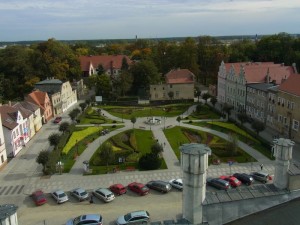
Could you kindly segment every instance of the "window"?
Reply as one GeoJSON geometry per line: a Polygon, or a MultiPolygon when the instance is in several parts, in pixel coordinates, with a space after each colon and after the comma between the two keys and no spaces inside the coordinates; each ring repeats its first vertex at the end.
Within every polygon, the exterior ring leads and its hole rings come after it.
{"type": "Polygon", "coordinates": [[[282,116],[280,115],[278,115],[278,122],[282,122],[282,116]]]}
{"type": "Polygon", "coordinates": [[[172,88],[172,84],[170,84],[170,88],[172,88]]]}
{"type": "Polygon", "coordinates": [[[295,120],[293,120],[293,127],[292,125],[293,130],[294,130],[298,131],[299,127],[299,121],[295,120]]]}
{"type": "Polygon", "coordinates": [[[294,102],[291,102],[291,104],[290,108],[293,109],[294,109],[294,102]]]}
{"type": "Polygon", "coordinates": [[[287,118],[285,117],[283,118],[284,124],[287,124],[287,118]]]}

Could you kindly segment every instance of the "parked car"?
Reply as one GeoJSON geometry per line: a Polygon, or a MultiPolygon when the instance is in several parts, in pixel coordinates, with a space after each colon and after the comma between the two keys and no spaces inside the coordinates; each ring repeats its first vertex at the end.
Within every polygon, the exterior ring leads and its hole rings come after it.
{"type": "Polygon", "coordinates": [[[110,186],[109,189],[114,193],[117,195],[121,195],[126,193],[127,191],[125,187],[121,184],[114,184],[110,186]]]}
{"type": "Polygon", "coordinates": [[[56,123],[60,123],[62,119],[62,117],[56,117],[54,121],[52,122],[56,123]]]}
{"type": "Polygon", "coordinates": [[[68,220],[66,224],[67,225],[85,225],[83,224],[92,225],[102,225],[102,223],[103,217],[99,214],[85,214],[87,215],[82,215],[77,217],[73,219],[68,220]]]}
{"type": "Polygon", "coordinates": [[[130,183],[128,186],[128,187],[131,191],[135,192],[140,195],[147,195],[149,192],[149,188],[143,184],[142,183],[132,182],[134,183],[130,183]]]}
{"type": "Polygon", "coordinates": [[[207,180],[207,184],[221,190],[227,190],[231,188],[230,184],[229,183],[229,182],[219,178],[208,178],[207,180]]]}
{"type": "Polygon", "coordinates": [[[53,191],[51,194],[52,196],[58,204],[63,203],[69,200],[68,197],[63,190],[56,190],[57,191],[53,191]]]}
{"type": "Polygon", "coordinates": [[[31,196],[36,206],[39,206],[44,204],[48,201],[47,200],[44,193],[42,192],[44,191],[38,190],[34,192],[33,192],[31,196]]]}
{"type": "Polygon", "coordinates": [[[146,223],[150,220],[150,213],[149,215],[148,211],[140,210],[142,211],[137,211],[131,212],[125,215],[118,217],[116,222],[117,224],[118,225],[137,224],[141,224],[146,223]]]}
{"type": "Polygon", "coordinates": [[[257,171],[259,172],[255,172],[251,173],[251,176],[256,180],[264,183],[268,183],[266,182],[268,181],[270,176],[269,175],[268,173],[261,171],[257,171]]]}
{"type": "Polygon", "coordinates": [[[146,184],[148,188],[152,189],[165,193],[169,192],[171,189],[171,185],[167,182],[159,180],[154,180],[156,181],[150,181],[146,184]]]}
{"type": "Polygon", "coordinates": [[[182,179],[173,179],[169,181],[169,184],[173,187],[179,190],[182,190],[183,188],[183,184],[182,179]]]}
{"type": "Polygon", "coordinates": [[[105,202],[110,202],[114,200],[115,198],[114,194],[108,189],[106,188],[99,188],[95,190],[92,193],[93,195],[102,200],[105,202]]]}
{"type": "Polygon", "coordinates": [[[232,175],[235,177],[243,183],[247,185],[251,185],[254,181],[253,177],[245,173],[236,173],[232,175]]]}
{"type": "Polygon", "coordinates": [[[235,177],[233,176],[220,176],[220,179],[222,179],[226,181],[228,181],[232,188],[233,187],[238,187],[243,183],[235,177]]]}
{"type": "Polygon", "coordinates": [[[88,193],[83,189],[81,188],[77,188],[72,190],[71,189],[70,194],[76,198],[80,201],[82,201],[88,199],[89,197],[88,193]]]}

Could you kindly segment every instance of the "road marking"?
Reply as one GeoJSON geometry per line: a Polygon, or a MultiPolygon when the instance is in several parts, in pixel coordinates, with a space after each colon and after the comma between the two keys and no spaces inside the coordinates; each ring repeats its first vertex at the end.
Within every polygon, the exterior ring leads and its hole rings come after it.
{"type": "Polygon", "coordinates": [[[26,185],[17,185],[15,186],[6,186],[0,187],[0,196],[3,195],[1,196],[7,195],[5,196],[10,195],[17,195],[21,194],[25,186],[26,185]]]}

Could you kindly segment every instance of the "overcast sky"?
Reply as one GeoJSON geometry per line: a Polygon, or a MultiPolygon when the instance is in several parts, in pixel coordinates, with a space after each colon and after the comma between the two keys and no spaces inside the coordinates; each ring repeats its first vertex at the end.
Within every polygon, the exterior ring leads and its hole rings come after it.
{"type": "Polygon", "coordinates": [[[213,36],[230,35],[276,34],[280,32],[295,33],[300,33],[300,0],[0,0],[0,41],[41,40],[52,38],[59,40],[108,39],[135,38],[135,34],[140,38],[173,37],[179,37],[209,35],[213,36]]]}

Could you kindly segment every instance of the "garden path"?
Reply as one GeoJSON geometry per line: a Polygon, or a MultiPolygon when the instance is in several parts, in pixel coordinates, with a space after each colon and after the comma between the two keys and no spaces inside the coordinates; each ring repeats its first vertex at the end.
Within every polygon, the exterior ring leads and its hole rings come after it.
{"type": "MultiPolygon", "coordinates": [[[[172,127],[178,124],[177,117],[169,117],[165,118],[161,117],[161,120],[163,123],[155,125],[149,125],[144,122],[148,119],[145,117],[137,118],[135,124],[132,124],[130,120],[118,118],[110,114],[105,110],[101,110],[102,115],[108,118],[119,122],[123,121],[124,127],[115,130],[104,136],[101,136],[91,143],[89,145],[85,151],[78,158],[70,171],[70,174],[83,174],[83,161],[90,159],[101,143],[102,143],[111,137],[122,132],[133,128],[133,127],[152,131],[155,138],[158,142],[164,146],[164,150],[163,155],[168,168],[169,169],[174,170],[179,169],[179,162],[172,148],[164,134],[163,129],[172,127]]],[[[254,158],[260,163],[272,163],[272,161],[265,156],[248,145],[238,140],[238,146],[254,158]]],[[[227,134],[207,128],[192,125],[180,122],[180,126],[202,131],[210,133],[218,136],[226,140],[229,140],[229,136],[227,134]]],[[[196,105],[193,105],[185,112],[181,115],[182,119],[188,116],[196,110],[196,105]]],[[[114,124],[104,124],[100,126],[110,126],[114,124]]],[[[206,120],[196,120],[199,121],[208,121],[206,120]]],[[[215,120],[220,122],[220,119],[215,120]]]]}

